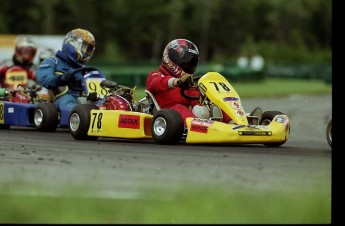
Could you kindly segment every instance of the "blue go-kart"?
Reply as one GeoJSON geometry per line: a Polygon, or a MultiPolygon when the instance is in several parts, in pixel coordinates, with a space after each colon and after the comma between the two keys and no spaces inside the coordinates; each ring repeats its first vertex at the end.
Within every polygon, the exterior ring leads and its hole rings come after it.
{"type": "MultiPolygon", "coordinates": [[[[0,89],[0,129],[8,129],[13,126],[33,127],[40,131],[49,132],[53,132],[58,128],[68,128],[71,109],[68,108],[64,109],[58,109],[55,104],[55,96],[52,90],[46,90],[46,93],[42,92],[42,87],[38,86],[22,88],[16,90],[0,89]]],[[[81,71],[84,75],[81,81],[81,86],[83,95],[78,98],[78,104],[92,103],[98,106],[99,98],[107,94],[106,90],[101,88],[100,84],[102,80],[105,80],[105,76],[97,69],[92,67],[85,67],[74,70],[71,74],[72,76],[81,71]]]]}

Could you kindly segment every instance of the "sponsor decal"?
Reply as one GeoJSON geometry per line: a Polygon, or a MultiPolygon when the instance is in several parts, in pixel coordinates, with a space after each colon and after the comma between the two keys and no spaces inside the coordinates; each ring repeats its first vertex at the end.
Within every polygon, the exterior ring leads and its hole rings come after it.
{"type": "Polygon", "coordinates": [[[98,134],[103,133],[102,129],[91,129],[91,134],[98,134]]]}
{"type": "Polygon", "coordinates": [[[243,136],[272,136],[272,132],[270,131],[240,131],[239,130],[238,135],[243,136]]]}
{"type": "Polygon", "coordinates": [[[197,51],[192,49],[188,49],[187,51],[189,52],[197,55],[199,53],[197,51]]]}
{"type": "MultiPolygon", "coordinates": [[[[162,74],[158,72],[156,72],[151,75],[153,76],[160,76],[162,74]]],[[[163,75],[162,77],[164,77],[163,75]]]]}
{"type": "Polygon", "coordinates": [[[239,125],[234,127],[231,129],[236,130],[247,126],[245,125],[239,125]]]}
{"type": "Polygon", "coordinates": [[[237,109],[241,109],[241,108],[240,104],[236,101],[230,101],[230,106],[233,108],[239,110],[237,109]]]}
{"type": "Polygon", "coordinates": [[[268,129],[270,128],[268,126],[260,125],[247,125],[247,128],[252,129],[260,129],[258,130],[263,129],[269,130],[268,129]]]}
{"type": "Polygon", "coordinates": [[[197,119],[196,119],[191,122],[191,127],[190,131],[205,133],[209,132],[208,131],[208,127],[214,123],[211,121],[205,121],[197,119]]]}
{"type": "Polygon", "coordinates": [[[285,125],[286,127],[289,121],[287,117],[283,115],[278,115],[280,116],[276,117],[275,121],[276,121],[285,125]]]}
{"type": "Polygon", "coordinates": [[[199,87],[201,88],[204,93],[206,93],[207,89],[204,85],[203,83],[199,83],[199,87]]]}
{"type": "Polygon", "coordinates": [[[139,129],[140,127],[140,116],[130,115],[125,115],[121,114],[119,117],[118,126],[120,128],[126,128],[139,129]]]}
{"type": "Polygon", "coordinates": [[[240,110],[237,110],[236,112],[238,116],[243,116],[244,114],[244,112],[240,110]]]}
{"type": "Polygon", "coordinates": [[[226,97],[224,98],[223,99],[224,102],[229,101],[237,101],[240,99],[236,97],[226,97]]]}
{"type": "Polygon", "coordinates": [[[14,113],[14,108],[13,107],[9,107],[8,109],[8,113],[14,113]]]}

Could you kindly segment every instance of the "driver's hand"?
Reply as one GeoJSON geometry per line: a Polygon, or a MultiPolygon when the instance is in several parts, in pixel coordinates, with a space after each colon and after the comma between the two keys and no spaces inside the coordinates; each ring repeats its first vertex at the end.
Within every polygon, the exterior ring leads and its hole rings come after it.
{"type": "Polygon", "coordinates": [[[186,74],[182,76],[177,80],[176,85],[179,87],[184,87],[182,86],[189,87],[191,86],[193,82],[192,81],[192,75],[190,74],[186,74]]]}
{"type": "Polygon", "coordinates": [[[72,78],[72,75],[68,73],[64,73],[66,74],[61,75],[61,80],[65,82],[69,82],[72,78]]]}

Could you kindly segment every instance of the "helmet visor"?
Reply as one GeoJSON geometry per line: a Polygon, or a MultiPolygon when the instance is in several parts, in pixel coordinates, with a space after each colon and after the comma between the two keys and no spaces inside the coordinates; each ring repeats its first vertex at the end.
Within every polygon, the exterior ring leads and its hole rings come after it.
{"type": "Polygon", "coordinates": [[[85,54],[89,57],[91,57],[93,54],[95,47],[95,45],[91,43],[85,42],[81,37],[74,35],[72,35],[67,41],[67,43],[71,44],[76,50],[81,52],[84,56],[85,54]]]}
{"type": "Polygon", "coordinates": [[[84,41],[83,42],[81,47],[81,51],[83,54],[87,54],[87,56],[91,57],[93,55],[95,47],[93,44],[88,43],[84,41]]]}
{"type": "Polygon", "coordinates": [[[191,53],[186,53],[186,54],[181,60],[180,66],[186,73],[193,74],[196,70],[199,60],[199,56],[191,53]]]}
{"type": "Polygon", "coordinates": [[[30,47],[20,47],[16,49],[16,53],[17,57],[18,57],[25,61],[31,62],[34,58],[36,54],[36,48],[30,47]]]}

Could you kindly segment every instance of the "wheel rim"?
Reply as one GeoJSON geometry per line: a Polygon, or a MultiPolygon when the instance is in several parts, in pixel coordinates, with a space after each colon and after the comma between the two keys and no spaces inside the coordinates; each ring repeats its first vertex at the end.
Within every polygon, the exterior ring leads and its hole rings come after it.
{"type": "Polygon", "coordinates": [[[37,109],[35,112],[34,117],[34,121],[36,126],[40,126],[42,124],[43,118],[43,113],[41,109],[37,109]]]}
{"type": "Polygon", "coordinates": [[[165,119],[161,117],[158,117],[154,122],[153,129],[155,134],[159,136],[161,136],[165,133],[167,124],[165,119]]]}
{"type": "Polygon", "coordinates": [[[74,113],[73,113],[70,118],[70,129],[75,132],[76,131],[77,131],[80,125],[80,118],[78,114],[74,113]]]}

